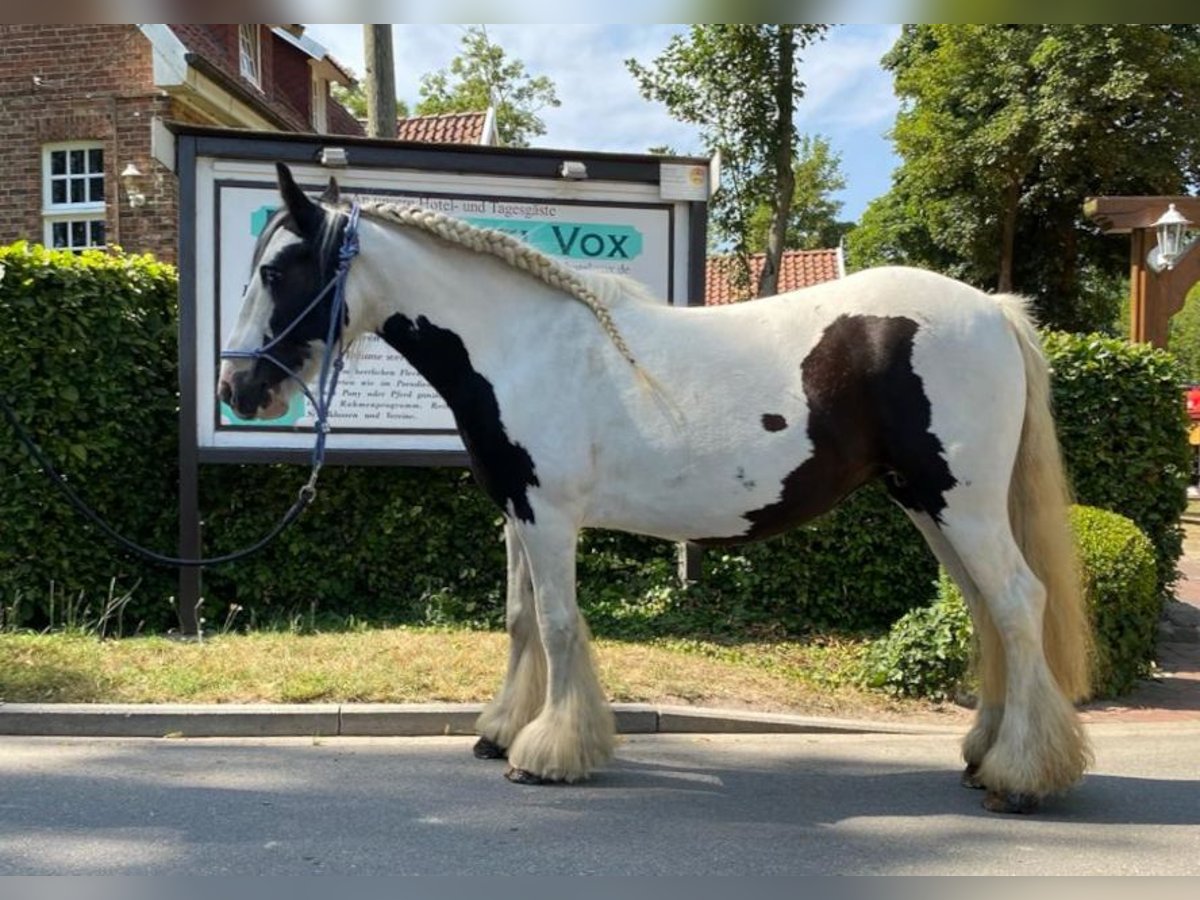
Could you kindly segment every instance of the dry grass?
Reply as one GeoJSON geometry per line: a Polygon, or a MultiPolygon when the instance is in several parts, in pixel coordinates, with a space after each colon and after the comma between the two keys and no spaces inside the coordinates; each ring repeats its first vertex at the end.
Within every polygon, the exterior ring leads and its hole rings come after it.
{"type": "MultiPolygon", "coordinates": [[[[463,630],[401,628],[350,633],[223,635],[198,644],[153,637],[102,641],[85,635],[0,634],[0,702],[193,702],[197,703],[482,701],[492,696],[501,681],[506,658],[506,638],[503,634],[463,630]]],[[[596,641],[602,682],[613,701],[686,704],[843,716],[960,717],[961,711],[913,702],[902,703],[845,685],[844,673],[862,649],[859,643],[847,641],[753,643],[728,646],[696,641],[658,641],[647,643],[596,641]]]]}

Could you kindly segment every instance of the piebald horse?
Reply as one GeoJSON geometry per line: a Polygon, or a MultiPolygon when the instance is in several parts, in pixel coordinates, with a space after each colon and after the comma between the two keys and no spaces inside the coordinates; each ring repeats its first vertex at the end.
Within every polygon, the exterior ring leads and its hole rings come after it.
{"type": "MultiPolygon", "coordinates": [[[[1067,490],[1049,404],[1047,367],[1033,326],[1017,297],[993,296],[931,272],[895,267],[870,270],[794,293],[718,308],[676,308],[655,301],[630,279],[573,270],[506,235],[416,207],[376,201],[360,207],[359,252],[345,281],[345,310],[330,332],[330,296],[308,308],[334,271],[348,215],[334,184],[318,202],[306,197],[282,164],[277,169],[283,203],[260,236],[243,307],[227,348],[246,352],[274,339],[273,355],[305,380],[315,376],[329,332],[345,347],[362,334],[377,333],[436,389],[452,411],[479,483],[504,513],[508,556],[507,621],[510,649],[504,686],[479,717],[476,756],[508,758],[508,778],[522,783],[575,782],[607,763],[614,750],[614,722],[595,672],[587,630],[576,604],[576,545],[582,527],[601,527],[702,544],[730,544],[768,537],[819,515],[869,480],[880,478],[965,594],[979,640],[980,694],[976,720],[964,740],[965,785],[985,788],[989,810],[1028,812],[1045,796],[1069,788],[1083,773],[1090,754],[1072,702],[1088,694],[1088,629],[1065,519],[1067,490]]],[[[225,360],[217,391],[243,417],[277,414],[296,388],[295,379],[269,359],[225,360]]]]}

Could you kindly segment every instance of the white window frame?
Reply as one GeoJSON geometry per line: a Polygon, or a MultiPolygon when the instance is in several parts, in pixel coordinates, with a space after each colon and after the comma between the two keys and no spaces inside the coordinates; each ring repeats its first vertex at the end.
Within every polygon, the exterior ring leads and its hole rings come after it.
{"type": "Polygon", "coordinates": [[[42,192],[43,242],[46,247],[54,249],[54,225],[65,224],[70,233],[72,224],[84,223],[85,243],[74,243],[68,235],[67,245],[56,248],[76,251],[86,249],[100,249],[106,247],[108,234],[107,205],[104,199],[97,201],[90,199],[92,179],[100,177],[102,199],[107,188],[107,176],[103,142],[97,141],[74,141],[45,144],[42,148],[42,192]],[[79,202],[70,202],[70,184],[75,179],[83,180],[86,200],[79,202]],[[71,172],[70,157],[72,151],[82,151],[84,155],[84,171],[71,172]],[[55,153],[64,153],[66,157],[66,172],[60,176],[53,173],[53,157],[55,153]],[[56,181],[67,184],[67,200],[55,203],[53,197],[53,188],[56,181]],[[101,164],[99,170],[92,170],[90,151],[101,151],[101,164]],[[103,228],[105,240],[100,242],[92,240],[96,222],[103,228]]]}
{"type": "Polygon", "coordinates": [[[241,23],[238,27],[239,69],[241,75],[257,87],[262,88],[261,43],[261,37],[259,24],[246,25],[241,23]]]}

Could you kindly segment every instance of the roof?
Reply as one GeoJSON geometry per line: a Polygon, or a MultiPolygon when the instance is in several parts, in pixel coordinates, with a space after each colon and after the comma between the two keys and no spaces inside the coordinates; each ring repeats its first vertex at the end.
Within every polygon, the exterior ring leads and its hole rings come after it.
{"type": "Polygon", "coordinates": [[[324,46],[304,34],[304,25],[291,25],[273,27],[271,31],[286,42],[300,50],[315,61],[327,64],[330,70],[331,80],[335,80],[347,86],[352,86],[356,81],[352,74],[333,57],[324,46]]]}
{"type": "MultiPolygon", "coordinates": [[[[829,249],[784,251],[781,261],[777,292],[784,293],[843,277],[845,273],[843,256],[840,248],[829,249]]],[[[728,256],[708,257],[706,261],[705,306],[730,304],[751,298],[754,294],[754,287],[764,265],[765,254],[759,253],[750,256],[751,271],[750,284],[742,288],[735,288],[730,279],[735,258],[728,256]]]]}
{"type": "Polygon", "coordinates": [[[486,111],[449,113],[403,118],[397,121],[397,140],[437,143],[488,145],[495,144],[494,112],[490,109],[486,111]]]}

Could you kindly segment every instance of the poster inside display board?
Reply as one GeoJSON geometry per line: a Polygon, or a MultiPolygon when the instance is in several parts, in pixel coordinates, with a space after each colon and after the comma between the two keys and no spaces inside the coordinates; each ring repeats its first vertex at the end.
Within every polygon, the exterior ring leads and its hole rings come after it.
{"type": "MultiPolygon", "coordinates": [[[[512,233],[552,258],[582,270],[600,270],[635,277],[665,302],[684,305],[702,293],[703,219],[708,173],[702,161],[573,154],[589,171],[587,179],[563,178],[561,162],[546,159],[546,151],[497,151],[466,155],[480,163],[480,172],[463,171],[461,153],[452,172],[439,166],[437,147],[422,152],[418,160],[361,153],[372,165],[356,164],[355,147],[348,148],[348,165],[334,168],[319,165],[319,143],[306,158],[287,161],[300,185],[315,196],[335,176],[344,200],[415,203],[483,227],[512,233]]],[[[187,280],[194,319],[196,441],[201,461],[298,459],[312,446],[314,417],[310,402],[298,391],[285,414],[273,420],[242,420],[214,392],[220,349],[232,331],[250,272],[255,241],[279,203],[274,165],[278,152],[254,160],[242,148],[233,157],[197,152],[191,163],[195,210],[194,263],[180,275],[187,280]]],[[[451,414],[439,396],[412,367],[381,340],[370,335],[357,342],[347,361],[331,411],[330,460],[405,463],[462,462],[463,449],[451,414]]]]}

